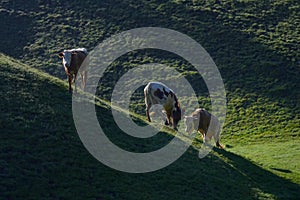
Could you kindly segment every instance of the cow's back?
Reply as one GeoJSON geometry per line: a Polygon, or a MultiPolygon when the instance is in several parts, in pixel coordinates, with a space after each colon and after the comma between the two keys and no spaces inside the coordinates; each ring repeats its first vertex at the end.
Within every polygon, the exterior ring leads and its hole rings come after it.
{"type": "Polygon", "coordinates": [[[163,105],[164,109],[168,112],[172,112],[171,111],[173,107],[174,97],[175,96],[173,91],[165,85],[163,83],[157,82],[151,82],[147,84],[147,85],[144,89],[144,93],[147,100],[151,102],[149,102],[151,105],[158,104],[163,105]]]}
{"type": "MultiPolygon", "coordinates": [[[[77,50],[73,52],[77,53],[72,56],[71,65],[71,69],[75,71],[75,72],[79,72],[78,71],[86,57],[87,57],[87,52],[85,51],[81,51],[77,50]]],[[[82,68],[81,70],[83,71],[86,70],[82,68]]],[[[85,69],[85,66],[84,67],[85,69]]]]}

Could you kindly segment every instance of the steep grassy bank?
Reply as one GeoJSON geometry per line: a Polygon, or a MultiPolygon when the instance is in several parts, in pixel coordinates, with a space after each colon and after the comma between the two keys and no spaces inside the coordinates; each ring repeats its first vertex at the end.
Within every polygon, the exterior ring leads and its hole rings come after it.
{"type": "MultiPolygon", "coordinates": [[[[264,165],[265,161],[255,163],[245,159],[258,154],[244,148],[234,148],[228,150],[237,152],[241,155],[234,154],[227,151],[216,150],[203,159],[199,160],[196,148],[200,145],[198,136],[194,144],[182,157],[168,167],[155,172],[143,174],[130,174],[119,172],[101,164],[86,151],[78,137],[73,123],[71,109],[71,100],[67,90],[66,84],[57,79],[31,68],[1,54],[0,64],[1,92],[1,97],[0,172],[0,196],[5,199],[40,198],[55,198],[106,199],[226,199],[252,199],[256,198],[277,199],[289,199],[297,198],[300,193],[300,189],[298,185],[270,172],[268,167],[273,167],[274,172],[281,173],[285,170],[291,174],[291,181],[299,183],[300,179],[297,166],[286,166],[282,169],[282,163],[277,159],[268,160],[268,164],[264,165]]],[[[143,152],[147,147],[140,141],[123,136],[121,131],[114,125],[109,109],[101,106],[98,107],[100,123],[105,124],[105,130],[111,139],[124,147],[132,146],[136,151],[143,152]]],[[[150,148],[160,148],[159,143],[168,141],[170,136],[160,133],[162,139],[150,141],[150,148]],[[154,145],[158,141],[158,146],[154,145]]],[[[299,147],[295,146],[285,150],[288,156],[283,161],[297,160],[297,155],[293,152],[299,147]]],[[[254,148],[261,149],[265,144],[257,144],[254,148]]]]}

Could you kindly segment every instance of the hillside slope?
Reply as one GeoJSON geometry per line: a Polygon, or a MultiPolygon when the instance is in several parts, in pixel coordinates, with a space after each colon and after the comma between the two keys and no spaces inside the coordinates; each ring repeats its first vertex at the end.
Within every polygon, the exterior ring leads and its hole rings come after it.
{"type": "MultiPolygon", "coordinates": [[[[137,1],[129,0],[97,1],[87,0],[83,2],[79,1],[38,1],[30,0],[25,4],[20,0],[7,0],[0,2],[1,30],[1,36],[8,39],[0,41],[1,52],[18,57],[25,56],[25,60],[37,63],[39,68],[46,68],[41,64],[46,62],[53,66],[55,57],[51,54],[62,49],[83,45],[90,50],[103,40],[111,35],[121,31],[144,26],[154,26],[170,28],[187,34],[203,45],[214,58],[218,60],[218,64],[225,63],[220,60],[221,56],[229,62],[224,56],[238,55],[251,60],[251,56],[261,56],[262,50],[256,46],[254,55],[248,53],[243,42],[250,42],[264,45],[265,50],[269,49],[295,63],[299,62],[299,16],[300,6],[297,0],[253,1],[243,0],[239,1],[229,0],[191,1],[176,0],[160,1],[137,1]],[[14,23],[18,26],[10,26],[14,23]]],[[[50,72],[60,73],[54,69],[50,72]]],[[[246,66],[251,63],[244,63],[246,66]]]]}
{"type": "MultiPolygon", "coordinates": [[[[86,151],[78,137],[73,123],[71,109],[71,99],[67,91],[66,84],[59,80],[1,54],[0,59],[0,75],[1,99],[0,110],[1,108],[0,161],[0,197],[4,199],[28,198],[43,199],[73,198],[84,199],[216,199],[252,199],[256,198],[279,199],[293,199],[300,195],[300,186],[270,172],[258,165],[236,154],[224,151],[217,150],[203,159],[199,159],[195,148],[200,144],[196,142],[179,160],[167,167],[155,172],[143,174],[129,174],[116,171],[102,164],[95,159],[86,151]]],[[[122,132],[111,122],[103,121],[111,119],[111,114],[108,108],[100,106],[100,123],[110,123],[105,130],[113,141],[118,141],[119,145],[128,146],[127,142],[132,145],[138,151],[144,151],[145,146],[130,137],[128,142],[128,137],[122,136],[122,132]]],[[[290,159],[296,159],[295,154],[290,154],[290,159]]],[[[165,138],[170,137],[163,133],[161,137],[165,138]]],[[[166,138],[158,142],[166,142],[166,138]]]]}
{"type": "MultiPolygon", "coordinates": [[[[272,1],[248,0],[213,0],[203,1],[167,0],[163,1],[105,0],[56,0],[40,1],[6,0],[0,2],[0,91],[0,197],[11,199],[26,197],[56,199],[60,198],[103,199],[177,199],[293,199],[299,198],[300,170],[299,148],[300,136],[300,71],[299,67],[300,53],[299,43],[300,39],[300,2],[295,0],[276,0],[272,1]],[[227,114],[221,140],[226,147],[226,151],[215,151],[203,160],[198,160],[197,151],[201,144],[201,138],[198,134],[190,150],[181,158],[170,166],[157,172],[145,174],[128,174],[115,171],[101,164],[90,155],[83,146],[77,135],[72,117],[71,98],[66,89],[65,73],[57,53],[64,49],[78,47],[85,47],[90,51],[99,43],[117,33],[134,28],[151,26],[164,27],[179,31],[189,36],[201,44],[209,53],[218,67],[224,82],[227,95],[227,114]]],[[[129,70],[141,64],[160,63],[173,67],[189,80],[199,98],[199,106],[211,109],[209,94],[201,76],[195,72],[194,67],[181,57],[165,51],[148,49],[128,53],[119,58],[108,67],[102,80],[99,84],[99,96],[103,101],[110,99],[112,90],[119,78],[129,70]]],[[[110,139],[124,149],[141,152],[153,151],[165,145],[173,136],[163,132],[150,139],[144,140],[129,137],[118,128],[112,118],[109,106],[102,104],[100,100],[97,105],[98,117],[110,139]]],[[[144,115],[144,101],[142,86],[131,97],[131,111],[144,115]]],[[[144,123],[141,117],[136,114],[136,123],[144,123]]]]}
{"type": "MultiPolygon", "coordinates": [[[[291,0],[261,1],[194,1],[190,2],[178,0],[170,1],[134,1],[130,0],[122,1],[49,1],[45,2],[27,1],[26,6],[21,0],[10,0],[0,2],[0,9],[2,37],[7,39],[0,41],[0,51],[17,58],[21,58],[24,62],[58,77],[65,78],[64,71],[56,54],[63,49],[84,46],[90,51],[99,43],[114,34],[137,27],[154,26],[169,28],[182,32],[193,38],[205,48],[217,64],[223,78],[227,94],[228,104],[228,114],[223,135],[234,139],[240,142],[257,141],[258,137],[281,138],[291,139],[300,135],[300,107],[299,101],[300,97],[299,82],[300,73],[299,66],[299,14],[300,6],[298,1],[291,0]]],[[[115,61],[107,70],[106,76],[99,88],[101,97],[109,100],[112,89],[119,78],[130,69],[140,64],[157,62],[170,65],[183,73],[192,84],[199,98],[199,106],[210,109],[210,99],[203,81],[192,66],[183,59],[172,54],[160,51],[146,50],[127,54],[115,61]]],[[[133,101],[133,112],[144,113],[143,97],[140,89],[133,101]]]]}

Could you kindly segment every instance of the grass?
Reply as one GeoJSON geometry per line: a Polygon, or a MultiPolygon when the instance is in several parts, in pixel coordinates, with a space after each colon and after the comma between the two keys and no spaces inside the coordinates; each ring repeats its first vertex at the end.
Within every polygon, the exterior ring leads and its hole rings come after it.
{"type": "MultiPolygon", "coordinates": [[[[55,199],[76,197],[82,199],[257,199],[297,199],[299,195],[299,150],[298,146],[300,133],[299,126],[300,100],[299,81],[299,2],[294,0],[257,1],[253,0],[229,1],[184,1],[180,0],[160,1],[153,0],[149,1],[116,0],[112,1],[31,1],[8,0],[0,2],[0,26],[1,30],[0,52],[6,55],[0,54],[0,120],[0,197],[6,199],[25,198],[44,198],[55,199]],[[200,161],[197,157],[197,150],[201,144],[201,139],[198,134],[191,148],[178,160],[168,167],[153,173],[141,174],[128,174],[115,171],[99,163],[86,151],[77,135],[71,113],[71,97],[67,91],[64,71],[57,56],[58,52],[66,48],[85,47],[90,51],[100,42],[114,34],[134,27],[155,26],[169,28],[185,33],[201,44],[209,53],[217,65],[223,78],[227,95],[227,114],[221,141],[227,147],[225,151],[216,150],[200,161]]],[[[114,86],[118,79],[129,70],[141,64],[160,63],[173,67],[191,83],[198,97],[199,105],[193,105],[211,110],[209,94],[202,78],[188,62],[176,55],[163,51],[146,49],[128,53],[120,57],[108,67],[103,78],[98,84],[97,112],[99,120],[110,139],[121,147],[132,151],[143,152],[155,150],[165,145],[173,137],[169,130],[165,130],[151,139],[142,140],[130,137],[122,132],[116,125],[111,115],[109,100],[114,86]]],[[[136,123],[145,124],[142,86],[132,94],[130,109],[136,123]]]]}
{"type": "MultiPolygon", "coordinates": [[[[297,145],[298,137],[293,141],[287,142],[261,143],[239,146],[234,139],[224,140],[225,144],[231,143],[226,151],[216,149],[203,159],[198,159],[198,150],[201,138],[197,136],[193,144],[182,157],[167,167],[157,171],[143,174],[129,174],[114,170],[100,163],[89,154],[82,144],[77,134],[73,123],[71,111],[71,98],[68,93],[66,83],[1,54],[0,70],[1,91],[7,91],[1,95],[1,114],[0,155],[1,169],[0,190],[1,198],[8,199],[20,199],[24,198],[39,199],[67,199],[75,197],[79,199],[219,199],[296,199],[300,193],[298,160],[297,145]],[[294,165],[285,165],[285,161],[294,165]],[[284,157],[277,156],[284,153],[284,157]]],[[[165,131],[146,141],[129,137],[117,128],[113,121],[109,107],[104,104],[99,104],[97,108],[99,115],[99,123],[103,125],[105,132],[112,141],[123,148],[140,152],[158,149],[173,137],[165,131]]],[[[135,120],[141,120],[137,114],[135,120]]],[[[267,138],[262,141],[271,142],[267,138]]]]}
{"type": "Polygon", "coordinates": [[[298,184],[300,183],[300,161],[296,158],[300,156],[299,145],[298,146],[299,140],[297,139],[293,140],[283,141],[265,140],[263,144],[259,143],[248,144],[247,146],[237,144],[231,149],[228,151],[238,154],[251,161],[258,165],[259,165],[273,173],[292,181],[298,184]]]}

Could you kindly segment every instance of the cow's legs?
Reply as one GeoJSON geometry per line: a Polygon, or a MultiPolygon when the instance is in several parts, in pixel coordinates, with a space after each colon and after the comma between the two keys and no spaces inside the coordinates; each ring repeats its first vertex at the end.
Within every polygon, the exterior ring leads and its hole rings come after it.
{"type": "Polygon", "coordinates": [[[86,89],[85,88],[86,83],[87,79],[87,71],[85,71],[81,73],[82,82],[81,87],[82,85],[82,90],[86,89]]]}
{"type": "Polygon", "coordinates": [[[221,149],[223,149],[223,146],[220,144],[219,139],[220,138],[214,137],[215,142],[217,147],[221,149]]]}
{"type": "Polygon", "coordinates": [[[214,139],[217,147],[221,149],[223,149],[223,146],[220,144],[219,139],[220,141],[219,136],[219,134],[220,136],[219,132],[213,136],[214,139]]]}
{"type": "Polygon", "coordinates": [[[68,79],[69,89],[69,93],[72,93],[72,85],[71,87],[72,83],[72,77],[73,79],[72,75],[68,75],[68,79]]]}
{"type": "Polygon", "coordinates": [[[148,119],[149,122],[151,122],[150,115],[149,111],[151,106],[152,106],[151,100],[148,98],[148,95],[145,91],[144,93],[145,99],[146,111],[146,115],[148,119]]]}
{"type": "Polygon", "coordinates": [[[149,110],[149,106],[146,106],[146,115],[148,119],[149,122],[151,122],[149,110]]]}
{"type": "Polygon", "coordinates": [[[172,124],[170,118],[170,114],[167,113],[167,118],[165,122],[165,125],[168,125],[166,126],[170,125],[171,127],[172,124]]]}
{"type": "Polygon", "coordinates": [[[204,145],[209,146],[211,146],[210,143],[212,136],[208,136],[207,133],[205,133],[203,139],[204,145]]]}
{"type": "Polygon", "coordinates": [[[74,74],[74,82],[73,80],[74,84],[74,93],[76,94],[77,93],[77,89],[76,82],[77,74],[74,74]]]}
{"type": "Polygon", "coordinates": [[[84,87],[84,73],[82,72],[80,72],[81,82],[81,88],[83,91],[84,87]]]}
{"type": "Polygon", "coordinates": [[[173,129],[176,131],[178,131],[178,128],[173,126],[173,129]]]}
{"type": "Polygon", "coordinates": [[[206,134],[207,133],[201,132],[203,140],[203,143],[206,144],[209,140],[206,134]]]}
{"type": "Polygon", "coordinates": [[[211,139],[211,137],[206,134],[205,135],[204,139],[205,143],[208,143],[211,139]]]}

